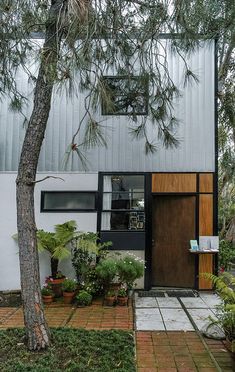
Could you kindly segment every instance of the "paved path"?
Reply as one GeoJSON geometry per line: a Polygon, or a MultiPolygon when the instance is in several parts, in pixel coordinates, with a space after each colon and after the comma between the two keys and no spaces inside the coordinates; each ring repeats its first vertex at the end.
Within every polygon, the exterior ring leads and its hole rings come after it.
{"type": "Polygon", "coordinates": [[[216,295],[209,293],[200,293],[200,297],[182,297],[178,298],[170,297],[139,297],[136,293],[135,300],[135,310],[136,328],[137,330],[154,331],[193,331],[195,326],[200,330],[208,323],[208,317],[216,318],[216,306],[220,304],[220,300],[216,295]]]}
{"type": "MultiPolygon", "coordinates": [[[[45,311],[48,322],[51,327],[68,327],[103,330],[104,329],[120,329],[128,331],[133,330],[135,334],[137,367],[138,372],[171,372],[178,371],[182,372],[199,371],[209,372],[214,371],[231,372],[235,372],[235,363],[232,354],[229,353],[222,341],[218,341],[203,339],[193,330],[175,331],[169,331],[165,329],[170,324],[169,328],[173,328],[174,322],[182,328],[186,312],[182,316],[183,307],[179,305],[175,298],[171,298],[168,302],[161,298],[161,300],[155,298],[149,299],[145,298],[144,301],[136,301],[136,314],[142,315],[142,319],[137,317],[137,324],[144,322],[158,323],[157,319],[160,319],[164,326],[164,330],[145,331],[141,330],[134,331],[134,325],[135,323],[131,303],[126,307],[103,307],[101,300],[94,301],[92,305],[86,308],[77,308],[70,305],[64,306],[60,304],[55,304],[46,307],[45,311]],[[141,310],[147,311],[151,310],[148,317],[141,310]],[[144,302],[145,307],[137,307],[144,304],[144,302]]],[[[23,316],[21,308],[0,308],[0,330],[15,327],[23,327],[23,316]]],[[[193,309],[194,304],[187,302],[190,300],[185,298],[184,302],[188,309],[193,309]]],[[[197,309],[209,309],[213,310],[214,303],[208,303],[208,308],[200,307],[197,309]]],[[[187,327],[189,327],[188,322],[187,318],[187,327]]],[[[202,304],[200,300],[198,303],[202,304]]]]}

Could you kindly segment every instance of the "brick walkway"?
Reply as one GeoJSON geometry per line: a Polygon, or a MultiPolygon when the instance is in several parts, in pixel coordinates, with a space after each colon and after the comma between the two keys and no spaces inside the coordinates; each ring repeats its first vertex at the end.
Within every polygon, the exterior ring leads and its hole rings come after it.
{"type": "Polygon", "coordinates": [[[137,362],[138,372],[151,372],[155,371],[162,372],[171,372],[175,371],[184,372],[196,371],[205,372],[228,371],[233,372],[235,369],[235,363],[233,358],[225,348],[221,341],[207,340],[206,343],[211,351],[209,353],[207,349],[196,332],[175,332],[171,331],[167,332],[159,332],[155,331],[151,332],[143,331],[136,331],[137,362]],[[218,365],[216,366],[210,353],[213,355],[218,365]]]}
{"type": "MultiPolygon", "coordinates": [[[[61,327],[65,326],[67,327],[91,329],[102,330],[116,329],[131,330],[133,329],[133,313],[132,306],[124,307],[120,306],[112,307],[108,307],[102,306],[102,300],[95,300],[91,306],[80,308],[69,306],[65,306],[55,303],[46,307],[45,312],[48,323],[50,327],[61,327]]],[[[21,308],[0,308],[0,329],[3,329],[19,327],[24,327],[23,313],[21,308]]]]}
{"type": "MultiPolygon", "coordinates": [[[[203,372],[221,371],[230,372],[235,371],[235,363],[232,356],[225,347],[222,341],[217,341],[205,339],[203,343],[196,332],[152,331],[135,331],[136,339],[137,363],[138,372],[168,372],[174,371],[185,372],[196,371],[203,372]],[[213,358],[218,362],[214,362],[213,358]]],[[[101,330],[108,329],[114,329],[133,330],[133,313],[132,306],[124,307],[106,307],[101,305],[101,300],[96,300],[92,305],[87,308],[78,308],[71,306],[64,306],[60,304],[55,304],[46,307],[45,311],[46,317],[50,327],[67,327],[91,329],[101,330]]],[[[23,327],[23,314],[21,308],[0,308],[0,329],[19,327],[23,327]]]]}

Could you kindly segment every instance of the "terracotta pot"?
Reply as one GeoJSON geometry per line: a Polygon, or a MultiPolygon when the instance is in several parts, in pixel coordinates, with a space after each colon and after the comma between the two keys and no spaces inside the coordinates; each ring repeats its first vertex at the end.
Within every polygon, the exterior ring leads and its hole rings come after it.
{"type": "Polygon", "coordinates": [[[49,279],[48,278],[47,283],[49,283],[51,286],[52,291],[53,289],[54,297],[59,298],[57,297],[62,297],[63,294],[62,289],[62,284],[65,279],[65,277],[62,278],[56,279],[51,280],[49,279]]]}
{"type": "Polygon", "coordinates": [[[122,306],[126,306],[128,303],[128,297],[126,296],[127,297],[122,297],[118,296],[117,299],[118,305],[122,306]]]}
{"type": "Polygon", "coordinates": [[[48,296],[43,295],[42,297],[43,301],[44,304],[48,304],[53,302],[53,296],[52,295],[48,295],[48,296]]]}
{"type": "Polygon", "coordinates": [[[75,292],[63,292],[63,299],[65,304],[71,304],[75,294],[75,292]]]}
{"type": "Polygon", "coordinates": [[[110,296],[112,297],[107,296],[106,298],[105,296],[105,304],[108,306],[113,306],[115,302],[116,298],[115,296],[110,296]]]}

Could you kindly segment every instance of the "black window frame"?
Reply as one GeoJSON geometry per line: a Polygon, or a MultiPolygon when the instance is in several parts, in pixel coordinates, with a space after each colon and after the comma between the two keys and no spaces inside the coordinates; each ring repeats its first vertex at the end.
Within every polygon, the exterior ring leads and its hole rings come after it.
{"type": "MultiPolygon", "coordinates": [[[[144,95],[143,93],[144,105],[144,110],[141,112],[131,112],[113,111],[109,112],[105,106],[105,105],[102,99],[101,104],[101,114],[104,116],[148,116],[148,112],[149,94],[149,82],[147,81],[143,84],[143,88],[145,91],[144,95]]],[[[136,75],[132,76],[124,75],[116,75],[112,76],[108,75],[107,76],[103,76],[102,79],[103,81],[108,80],[127,80],[129,79],[138,81],[141,77],[136,75]]]]}
{"type": "Polygon", "coordinates": [[[100,194],[99,201],[99,214],[98,218],[99,220],[98,227],[98,231],[100,231],[100,233],[124,233],[133,234],[137,233],[138,234],[145,233],[146,231],[146,177],[146,173],[144,172],[101,172],[99,177],[102,177],[102,181],[100,184],[101,188],[100,189],[99,196],[100,194]],[[103,195],[108,193],[112,193],[113,192],[109,192],[103,191],[103,181],[105,176],[113,176],[111,175],[118,176],[143,176],[143,186],[144,188],[142,192],[143,192],[144,196],[144,208],[139,210],[140,211],[144,213],[144,217],[145,219],[144,224],[144,228],[142,229],[122,229],[118,230],[114,229],[106,230],[107,229],[102,229],[102,217],[103,213],[110,212],[110,213],[114,212],[121,213],[126,212],[128,213],[137,211],[138,210],[128,209],[114,209],[106,210],[108,209],[103,209],[103,195]]]}
{"type": "Polygon", "coordinates": [[[97,212],[97,207],[98,203],[97,202],[98,196],[98,192],[96,191],[90,191],[81,190],[83,191],[69,190],[43,190],[42,192],[41,190],[41,195],[40,212],[43,213],[67,213],[71,212],[92,213],[97,212]],[[45,209],[44,204],[45,194],[52,194],[54,193],[63,193],[86,194],[91,194],[95,196],[95,200],[94,207],[93,209],[88,208],[84,209],[80,208],[61,209],[45,209]]]}

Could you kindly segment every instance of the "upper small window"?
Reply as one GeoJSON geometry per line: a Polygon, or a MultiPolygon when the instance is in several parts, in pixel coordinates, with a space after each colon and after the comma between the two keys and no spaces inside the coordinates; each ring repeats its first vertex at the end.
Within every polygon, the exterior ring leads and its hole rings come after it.
{"type": "Polygon", "coordinates": [[[147,80],[140,77],[135,76],[131,77],[126,76],[122,77],[104,77],[103,80],[105,93],[102,98],[102,115],[147,115],[148,111],[148,84],[147,80]]]}
{"type": "Polygon", "coordinates": [[[41,212],[56,212],[77,211],[96,211],[96,192],[88,192],[66,191],[43,191],[41,195],[41,212]]]}

